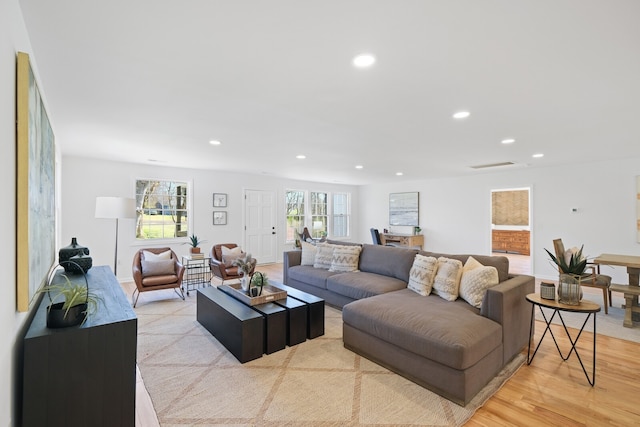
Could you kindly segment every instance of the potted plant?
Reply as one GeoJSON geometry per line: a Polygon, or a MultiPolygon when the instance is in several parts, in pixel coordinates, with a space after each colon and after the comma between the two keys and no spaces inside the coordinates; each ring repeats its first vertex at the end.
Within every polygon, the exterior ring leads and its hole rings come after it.
{"type": "Polygon", "coordinates": [[[203,241],[198,238],[195,234],[193,234],[189,237],[190,241],[190,246],[191,244],[190,252],[193,254],[197,254],[201,252],[199,246],[203,241]]]}
{"type": "Polygon", "coordinates": [[[577,305],[582,297],[582,292],[580,286],[581,277],[584,273],[587,265],[587,258],[582,255],[583,245],[580,249],[574,248],[571,252],[568,262],[565,256],[561,256],[557,257],[545,248],[545,250],[558,268],[560,274],[559,276],[558,291],[559,301],[571,305],[577,305]]]}
{"type": "Polygon", "coordinates": [[[254,297],[262,294],[263,287],[268,284],[268,278],[266,273],[256,272],[251,276],[250,287],[250,296],[254,297]]]}
{"type": "Polygon", "coordinates": [[[48,280],[46,285],[40,288],[36,293],[47,293],[51,303],[47,309],[47,328],[59,328],[83,324],[86,320],[88,316],[94,314],[97,310],[100,297],[89,290],[88,283],[83,273],[85,283],[72,282],[66,274],[61,274],[66,282],[53,284],[48,280]]]}
{"type": "Polygon", "coordinates": [[[247,292],[249,295],[250,282],[250,278],[249,276],[253,270],[255,266],[254,261],[251,256],[248,252],[244,257],[240,257],[233,261],[231,265],[238,267],[238,271],[242,276],[240,280],[243,291],[247,292]]]}

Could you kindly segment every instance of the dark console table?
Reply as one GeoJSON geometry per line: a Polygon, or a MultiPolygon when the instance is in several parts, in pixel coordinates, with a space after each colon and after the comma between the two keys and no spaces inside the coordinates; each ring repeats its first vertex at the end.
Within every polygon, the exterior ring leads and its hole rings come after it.
{"type": "MultiPolygon", "coordinates": [[[[47,329],[46,324],[46,312],[49,300],[45,293],[24,338],[22,426],[135,426],[136,351],[137,341],[137,318],[116,278],[108,266],[97,266],[90,269],[87,274],[90,290],[100,296],[98,311],[87,319],[84,325],[58,329],[47,329]]],[[[59,271],[54,278],[55,282],[63,280],[59,271]]],[[[81,275],[69,276],[73,280],[84,280],[81,275]]]]}

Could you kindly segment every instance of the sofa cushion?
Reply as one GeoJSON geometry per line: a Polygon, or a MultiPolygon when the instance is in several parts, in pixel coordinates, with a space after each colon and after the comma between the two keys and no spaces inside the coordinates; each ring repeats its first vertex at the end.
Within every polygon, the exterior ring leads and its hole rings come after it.
{"type": "Polygon", "coordinates": [[[475,307],[480,308],[487,289],[499,283],[497,269],[492,266],[484,266],[473,257],[469,257],[464,267],[460,283],[459,292],[460,297],[475,307]]]}
{"type": "Polygon", "coordinates": [[[294,266],[289,268],[288,274],[289,278],[320,288],[326,289],[326,278],[338,274],[328,270],[315,268],[311,266],[294,266]]]}
{"type": "Polygon", "coordinates": [[[141,267],[143,276],[155,276],[170,275],[175,274],[175,261],[171,259],[149,261],[145,259],[141,261],[141,267]]]}
{"type": "Polygon", "coordinates": [[[374,273],[399,279],[405,282],[405,287],[409,280],[409,273],[412,266],[417,250],[386,246],[364,244],[362,248],[359,267],[360,271],[374,273]]]}
{"type": "Polygon", "coordinates": [[[426,296],[430,294],[432,289],[434,279],[437,271],[438,265],[437,259],[432,257],[428,257],[418,254],[416,254],[410,273],[409,282],[407,286],[408,288],[421,295],[426,296]]]}
{"type": "Polygon", "coordinates": [[[315,259],[317,251],[317,249],[315,245],[302,241],[301,242],[301,261],[300,265],[306,265],[311,266],[315,263],[315,259]]]}
{"type": "Polygon", "coordinates": [[[334,246],[330,270],[334,272],[352,272],[358,270],[359,258],[361,247],[352,245],[350,246],[337,245],[334,246]]]}
{"type": "Polygon", "coordinates": [[[326,282],[326,286],[328,290],[353,299],[367,298],[371,296],[406,288],[407,284],[402,280],[386,276],[371,273],[361,272],[353,272],[336,274],[327,278],[326,282]]]}
{"type": "Polygon", "coordinates": [[[223,264],[227,267],[232,267],[234,262],[238,259],[243,257],[244,253],[240,247],[229,248],[225,246],[221,246],[222,260],[223,264]]]}
{"type": "MultiPolygon", "coordinates": [[[[492,266],[497,269],[499,277],[499,282],[506,281],[509,277],[509,261],[507,257],[503,256],[472,255],[475,259],[485,266],[492,266]]],[[[426,256],[432,256],[436,258],[443,256],[445,257],[459,260],[464,264],[471,255],[466,254],[460,255],[453,255],[424,251],[420,251],[419,253],[426,256]]]]}
{"type": "Polygon", "coordinates": [[[448,301],[454,301],[458,298],[459,292],[459,287],[463,266],[462,262],[456,259],[441,257],[438,260],[438,270],[435,277],[432,292],[435,294],[448,301]]]}
{"type": "Polygon", "coordinates": [[[143,258],[148,261],[155,261],[168,260],[172,258],[171,251],[172,250],[168,250],[157,254],[153,252],[145,250],[143,250],[143,258]]]}
{"type": "Polygon", "coordinates": [[[343,307],[343,321],[353,327],[406,350],[455,369],[462,370],[475,364],[502,344],[502,327],[497,323],[480,315],[478,310],[461,300],[449,302],[433,295],[424,297],[406,288],[401,290],[351,302],[343,307]]]}
{"type": "Polygon", "coordinates": [[[333,254],[334,245],[329,244],[325,243],[320,243],[316,245],[316,254],[314,262],[313,267],[321,269],[330,269],[331,265],[333,254]]]}

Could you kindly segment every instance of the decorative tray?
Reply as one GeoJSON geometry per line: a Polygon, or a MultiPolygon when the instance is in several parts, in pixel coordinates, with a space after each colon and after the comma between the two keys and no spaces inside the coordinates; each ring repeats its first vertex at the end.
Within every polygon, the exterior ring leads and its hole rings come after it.
{"type": "Polygon", "coordinates": [[[253,306],[287,298],[287,291],[268,284],[263,286],[262,293],[260,296],[250,297],[246,292],[241,289],[240,283],[228,284],[218,286],[218,289],[228,294],[249,306],[253,306]]]}

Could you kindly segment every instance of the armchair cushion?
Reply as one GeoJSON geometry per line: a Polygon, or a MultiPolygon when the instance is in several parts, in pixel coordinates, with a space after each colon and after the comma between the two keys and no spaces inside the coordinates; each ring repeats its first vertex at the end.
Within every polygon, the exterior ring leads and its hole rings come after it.
{"type": "Polygon", "coordinates": [[[143,276],[153,276],[170,275],[175,274],[175,261],[171,259],[161,260],[155,261],[157,260],[149,261],[145,259],[141,260],[142,272],[143,276]]]}

